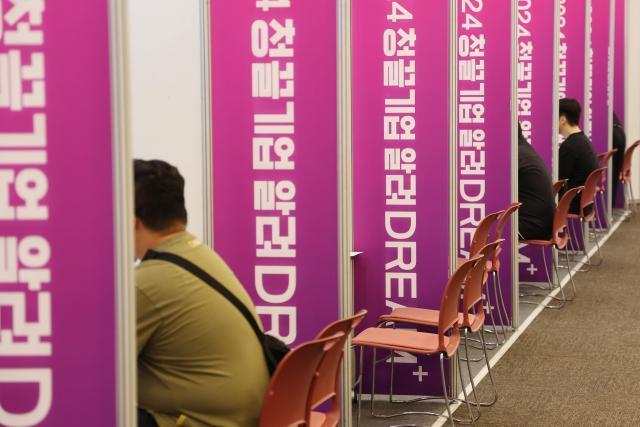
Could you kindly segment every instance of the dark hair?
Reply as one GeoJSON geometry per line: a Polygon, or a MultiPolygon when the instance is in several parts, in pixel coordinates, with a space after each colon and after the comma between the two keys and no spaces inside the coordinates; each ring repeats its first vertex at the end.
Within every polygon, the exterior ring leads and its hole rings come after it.
{"type": "Polygon", "coordinates": [[[177,168],[161,160],[143,160],[135,159],[134,164],[135,204],[135,214],[146,227],[154,231],[163,231],[178,223],[187,224],[187,215],[184,196],[184,180],[177,168]]]}
{"type": "Polygon", "coordinates": [[[518,143],[521,144],[528,144],[528,142],[525,136],[524,135],[521,124],[522,123],[518,122],[518,143]]]}
{"type": "Polygon", "coordinates": [[[570,125],[575,126],[579,126],[580,117],[582,110],[580,105],[578,101],[574,99],[564,98],[559,101],[559,116],[565,116],[570,125]]]}
{"type": "Polygon", "coordinates": [[[615,111],[613,113],[613,126],[620,127],[622,127],[622,125],[615,111]]]}

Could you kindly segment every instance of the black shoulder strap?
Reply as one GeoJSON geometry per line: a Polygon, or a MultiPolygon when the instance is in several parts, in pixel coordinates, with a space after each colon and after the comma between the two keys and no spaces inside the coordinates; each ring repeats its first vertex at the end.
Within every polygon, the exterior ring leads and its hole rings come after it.
{"type": "Polygon", "coordinates": [[[260,328],[252,314],[249,310],[236,296],[209,274],[199,267],[186,259],[175,254],[166,252],[157,252],[152,250],[148,250],[142,261],[151,260],[161,260],[175,264],[197,277],[209,285],[235,306],[238,311],[243,315],[253,330],[262,346],[264,334],[260,328]]]}

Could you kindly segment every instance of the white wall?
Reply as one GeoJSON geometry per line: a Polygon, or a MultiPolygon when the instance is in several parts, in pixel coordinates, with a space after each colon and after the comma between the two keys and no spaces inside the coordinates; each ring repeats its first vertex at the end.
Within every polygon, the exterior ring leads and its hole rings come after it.
{"type": "MultiPolygon", "coordinates": [[[[640,19],[640,1],[636,0],[630,0],[628,3],[628,13],[627,22],[629,34],[629,42],[627,48],[627,59],[626,86],[627,90],[626,109],[626,120],[627,146],[640,139],[640,26],[637,25],[640,19]]],[[[637,149],[634,160],[634,169],[632,174],[634,194],[637,200],[640,198],[640,155],[637,149]]]]}
{"type": "Polygon", "coordinates": [[[203,162],[205,139],[203,129],[203,92],[201,59],[202,45],[200,20],[201,0],[182,1],[168,0],[132,0],[128,2],[128,37],[129,101],[133,157],[147,159],[162,159],[178,167],[187,182],[185,189],[190,230],[206,241],[204,234],[206,229],[204,215],[206,202],[204,181],[205,177],[203,162]]]}

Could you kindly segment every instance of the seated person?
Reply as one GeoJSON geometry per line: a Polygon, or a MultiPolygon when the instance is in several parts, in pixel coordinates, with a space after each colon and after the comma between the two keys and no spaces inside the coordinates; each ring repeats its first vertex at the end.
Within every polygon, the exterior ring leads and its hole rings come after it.
{"type": "MultiPolygon", "coordinates": [[[[560,198],[566,190],[584,185],[587,178],[594,170],[598,169],[598,164],[597,157],[591,142],[586,135],[579,127],[579,122],[581,111],[580,105],[575,99],[560,99],[559,118],[559,130],[561,134],[565,139],[560,146],[559,153],[559,179],[569,179],[563,192],[560,193],[560,198]]],[[[580,214],[580,197],[578,196],[573,201],[570,210],[571,213],[580,214]]]]}
{"type": "MultiPolygon", "coordinates": [[[[138,402],[138,426],[175,426],[178,419],[186,417],[185,426],[257,426],[269,375],[261,344],[245,318],[231,303],[207,284],[177,265],[161,260],[144,260],[135,270],[137,306],[138,402]]],[[[135,160],[135,255],[142,260],[148,249],[176,254],[194,263],[215,278],[246,305],[256,318],[255,308],[249,296],[231,270],[217,254],[186,231],[187,216],[184,197],[184,180],[176,168],[162,161],[135,160]]]]}
{"type": "Polygon", "coordinates": [[[614,155],[612,159],[612,200],[615,205],[617,198],[618,190],[621,185],[619,182],[619,177],[622,168],[626,146],[626,135],[624,129],[621,124],[618,117],[614,111],[613,116],[613,121],[612,142],[613,148],[618,150],[614,155]]]}
{"type": "Polygon", "coordinates": [[[520,124],[518,124],[519,131],[518,142],[518,200],[522,205],[519,210],[519,234],[523,240],[549,240],[552,234],[552,226],[555,209],[555,204],[552,189],[552,183],[546,165],[534,149],[527,141],[522,132],[520,124]]]}

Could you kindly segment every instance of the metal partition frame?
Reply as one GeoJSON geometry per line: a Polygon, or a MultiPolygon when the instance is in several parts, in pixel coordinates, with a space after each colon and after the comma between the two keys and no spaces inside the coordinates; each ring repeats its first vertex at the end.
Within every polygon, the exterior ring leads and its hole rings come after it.
{"type": "MultiPolygon", "coordinates": [[[[608,140],[607,145],[609,151],[613,148],[613,124],[612,119],[614,111],[614,84],[615,60],[615,35],[616,13],[616,0],[609,0],[610,4],[609,44],[608,67],[607,83],[608,101],[607,126],[607,136],[608,140]]],[[[613,181],[612,168],[607,168],[607,198],[605,211],[608,215],[607,220],[610,225],[613,221],[613,201],[612,197],[613,181]]]]}
{"type": "Polygon", "coordinates": [[[552,181],[557,182],[559,175],[559,89],[559,80],[560,54],[559,50],[560,44],[560,0],[555,0],[555,5],[554,12],[555,16],[554,23],[554,57],[553,61],[555,65],[553,72],[553,79],[554,83],[553,92],[553,96],[552,117],[550,118],[552,121],[552,133],[551,137],[553,146],[552,151],[552,181]]]}
{"type": "MultiPolygon", "coordinates": [[[[511,0],[511,57],[510,66],[511,70],[510,95],[511,114],[510,115],[511,137],[511,201],[518,200],[518,102],[517,98],[518,84],[518,77],[517,73],[518,63],[518,13],[517,0],[511,0]]],[[[510,247],[511,255],[512,313],[512,326],[516,329],[519,325],[519,269],[518,260],[519,256],[518,225],[518,212],[516,211],[511,218],[511,243],[510,247]]]]}
{"type": "Polygon", "coordinates": [[[116,386],[117,424],[122,427],[136,425],[137,383],[135,298],[133,280],[134,245],[133,240],[133,214],[134,210],[133,189],[133,168],[129,143],[129,127],[127,55],[127,20],[125,0],[109,1],[111,90],[112,108],[113,181],[115,246],[116,336],[117,362],[116,371],[116,386]]]}
{"type": "Polygon", "coordinates": [[[583,120],[583,130],[591,139],[591,133],[592,123],[590,118],[591,114],[592,90],[592,48],[591,39],[592,17],[592,0],[585,0],[586,7],[585,18],[585,42],[584,91],[583,120]]]}
{"type": "Polygon", "coordinates": [[[203,139],[202,143],[203,187],[204,192],[203,197],[203,216],[204,220],[203,229],[203,243],[213,248],[213,222],[214,218],[213,199],[213,166],[212,143],[212,124],[211,83],[212,79],[211,70],[211,51],[210,10],[211,0],[200,0],[200,23],[201,81],[203,91],[201,95],[201,111],[202,133],[203,139]]]}
{"type": "MultiPolygon", "coordinates": [[[[354,309],[354,286],[352,266],[350,255],[353,250],[353,223],[352,148],[352,125],[351,116],[352,112],[351,95],[351,0],[337,0],[338,15],[337,29],[338,33],[337,42],[338,67],[336,71],[338,76],[338,147],[339,187],[338,191],[339,197],[337,218],[338,222],[339,242],[338,252],[339,262],[339,309],[341,318],[352,316],[354,309]]],[[[341,425],[346,426],[352,426],[352,407],[351,400],[353,385],[353,361],[351,357],[351,337],[347,337],[344,353],[350,357],[343,357],[342,377],[341,410],[342,410],[341,425]]]]}
{"type": "MultiPolygon", "coordinates": [[[[456,270],[459,249],[458,228],[458,108],[458,0],[450,0],[450,26],[449,31],[450,35],[449,82],[450,113],[449,118],[449,178],[449,272],[452,273],[456,270]]],[[[457,396],[460,391],[460,387],[457,380],[457,360],[453,358],[450,379],[452,386],[452,397],[457,396]]]]}

